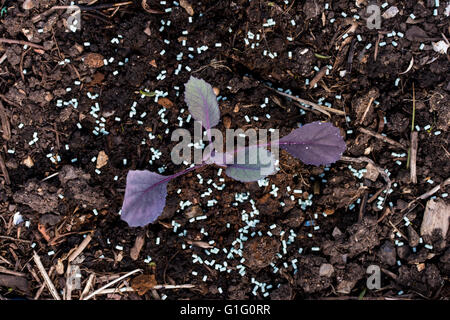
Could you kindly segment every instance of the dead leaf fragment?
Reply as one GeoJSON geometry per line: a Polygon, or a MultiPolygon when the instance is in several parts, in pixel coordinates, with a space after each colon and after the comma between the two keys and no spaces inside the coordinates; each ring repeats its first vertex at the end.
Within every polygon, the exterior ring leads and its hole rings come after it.
{"type": "Polygon", "coordinates": [[[29,168],[32,168],[34,165],[34,163],[31,157],[29,155],[27,158],[23,160],[23,164],[29,168]]]}
{"type": "Polygon", "coordinates": [[[84,61],[86,65],[92,68],[99,68],[103,66],[104,64],[103,59],[104,61],[104,57],[101,54],[97,53],[89,53],[84,57],[84,61]]]}
{"type": "Polygon", "coordinates": [[[364,174],[364,178],[368,179],[375,182],[377,179],[379,175],[379,173],[376,167],[370,163],[368,163],[365,169],[367,170],[364,174]]]}
{"type": "Polygon", "coordinates": [[[96,168],[99,169],[106,165],[109,159],[105,152],[103,150],[98,153],[97,160],[96,168]]]}
{"type": "Polygon", "coordinates": [[[143,274],[136,277],[131,280],[131,286],[139,295],[143,295],[149,290],[154,288],[157,284],[157,282],[154,274],[148,275],[150,274],[143,274]]]}
{"type": "Polygon", "coordinates": [[[194,14],[194,11],[190,3],[186,0],[180,0],[180,6],[185,9],[187,13],[191,16],[195,15],[194,14]]]}
{"type": "Polygon", "coordinates": [[[446,54],[448,50],[449,46],[444,40],[443,40],[436,42],[432,42],[433,50],[441,54],[446,54]]]}
{"type": "Polygon", "coordinates": [[[167,98],[159,98],[158,100],[158,104],[168,109],[173,107],[173,105],[174,105],[172,101],[167,98]]]}

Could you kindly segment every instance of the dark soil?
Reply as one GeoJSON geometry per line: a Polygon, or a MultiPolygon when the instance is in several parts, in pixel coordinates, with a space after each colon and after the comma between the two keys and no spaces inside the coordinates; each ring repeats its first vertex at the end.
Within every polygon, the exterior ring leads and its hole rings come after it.
{"type": "MultiPolygon", "coordinates": [[[[449,55],[435,52],[431,43],[450,38],[445,0],[435,9],[435,1],[394,1],[400,12],[393,18],[382,20],[381,30],[369,30],[364,19],[365,1],[331,1],[191,1],[194,15],[189,23],[187,10],[169,1],[144,1],[152,13],[145,11],[139,1],[109,9],[98,6],[112,1],[96,1],[82,12],[81,31],[66,32],[66,10],[56,10],[36,20],[31,19],[66,1],[48,0],[34,1],[34,8],[25,10],[21,1],[2,1],[0,37],[31,42],[39,47],[0,42],[0,116],[1,122],[0,185],[0,298],[53,299],[34,261],[33,250],[38,254],[60,296],[67,292],[68,258],[88,234],[93,238],[71,265],[79,268],[81,287],[72,289],[72,299],[77,299],[93,274],[92,291],[126,273],[139,268],[159,284],[193,284],[195,288],[146,290],[100,295],[95,299],[295,299],[349,298],[442,299],[449,298],[450,248],[437,229],[434,237],[419,237],[425,208],[430,196],[449,204],[444,181],[450,177],[448,140],[450,80],[449,55]],[[347,158],[369,157],[379,169],[388,171],[392,191],[386,194],[386,180],[366,162],[339,161],[327,168],[308,166],[282,152],[280,157],[281,171],[267,178],[268,186],[232,181],[212,166],[171,181],[165,211],[157,222],[144,228],[131,228],[119,218],[128,170],[141,169],[170,174],[183,170],[170,161],[171,132],[179,127],[178,116],[184,119],[183,127],[193,131],[193,122],[186,123],[188,112],[183,97],[184,85],[192,74],[218,87],[222,121],[217,128],[277,128],[282,137],[301,124],[319,120],[328,121],[340,128],[347,144],[347,158]],[[301,110],[296,103],[277,94],[267,86],[291,90],[292,94],[345,112],[346,116],[301,110]],[[417,183],[412,183],[407,162],[414,102],[414,127],[418,126],[417,183]],[[366,289],[367,269],[371,264],[381,267],[381,289],[366,289]],[[243,214],[252,212],[260,222],[244,231],[243,214]],[[140,94],[145,90],[169,93],[164,101],[140,94]],[[100,150],[108,156],[107,164],[95,171],[100,150]],[[439,191],[418,201],[413,200],[441,184],[439,191]],[[360,129],[384,135],[398,144],[384,141],[360,129]],[[333,68],[319,80],[317,71],[329,65],[333,68]],[[166,105],[165,122],[161,120],[161,105],[166,105]],[[154,148],[163,154],[151,162],[154,148]],[[16,225],[13,219],[21,214],[24,221],[16,225]],[[190,218],[203,215],[207,218],[190,222],[190,218]],[[180,201],[193,203],[182,210],[180,201]],[[207,205],[211,199],[218,200],[213,207],[207,205]],[[223,191],[212,186],[225,184],[223,191]],[[207,51],[196,52],[206,44],[207,51]],[[348,31],[353,22],[356,32],[348,31]],[[318,82],[313,89],[307,82],[318,82]],[[276,185],[278,193],[270,193],[276,185]]],[[[112,288],[127,288],[137,273],[112,288]]]]}

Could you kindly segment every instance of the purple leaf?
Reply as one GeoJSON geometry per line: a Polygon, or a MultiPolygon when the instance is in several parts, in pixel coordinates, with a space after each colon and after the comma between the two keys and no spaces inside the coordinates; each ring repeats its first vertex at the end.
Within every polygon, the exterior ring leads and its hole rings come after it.
{"type": "Polygon", "coordinates": [[[346,148],[345,142],[340,134],[339,129],[331,124],[317,121],[305,125],[293,131],[279,140],[279,146],[287,151],[293,156],[299,159],[304,163],[318,166],[330,164],[339,160],[346,148]]]}
{"type": "Polygon", "coordinates": [[[220,111],[218,105],[216,96],[211,85],[202,79],[199,79],[191,76],[189,80],[185,85],[185,101],[188,106],[189,111],[194,119],[201,122],[203,127],[207,130],[217,125],[220,120],[220,111]]]}
{"type": "MultiPolygon", "coordinates": [[[[252,146],[243,148],[237,150],[234,156],[234,160],[231,164],[227,164],[226,175],[234,179],[243,182],[247,182],[256,181],[274,173],[275,169],[274,164],[275,160],[271,152],[263,147],[257,146],[252,146]]],[[[229,154],[225,154],[225,158],[229,158],[229,154]]]]}
{"type": "Polygon", "coordinates": [[[165,201],[167,194],[167,184],[172,178],[172,176],[164,176],[145,170],[137,170],[128,172],[124,199],[122,209],[121,219],[127,222],[131,227],[144,226],[155,221],[159,217],[163,210],[165,205],[165,201]]]}

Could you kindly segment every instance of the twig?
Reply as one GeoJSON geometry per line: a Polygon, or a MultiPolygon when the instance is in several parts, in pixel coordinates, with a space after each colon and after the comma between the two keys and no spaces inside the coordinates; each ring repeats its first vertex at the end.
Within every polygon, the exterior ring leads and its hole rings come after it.
{"type": "Polygon", "coordinates": [[[26,243],[31,243],[31,241],[27,240],[14,238],[9,236],[4,236],[0,235],[0,239],[5,239],[13,241],[21,242],[26,243]]]}
{"type": "Polygon", "coordinates": [[[83,291],[80,296],[80,300],[84,300],[83,299],[88,293],[92,286],[95,276],[95,274],[91,273],[87,281],[86,285],[83,291]]]}
{"type": "Polygon", "coordinates": [[[412,183],[415,184],[417,183],[416,166],[417,157],[418,141],[418,133],[417,131],[413,131],[412,133],[411,131],[411,147],[410,168],[410,178],[412,183]]]}
{"type": "Polygon", "coordinates": [[[418,197],[417,200],[423,200],[431,196],[438,191],[443,187],[449,184],[450,184],[450,177],[449,176],[444,182],[418,197]]]}
{"type": "MultiPolygon", "coordinates": [[[[376,165],[374,161],[366,157],[352,158],[353,157],[342,156],[340,160],[343,161],[359,163],[366,162],[371,163],[378,172],[383,178],[385,181],[387,185],[385,189],[383,190],[386,190],[388,195],[391,188],[392,183],[390,179],[388,174],[386,172],[376,165]]],[[[384,199],[383,203],[387,200],[387,196],[384,199]]],[[[369,202],[370,204],[370,199],[369,202]]]]}
{"type": "MultiPolygon", "coordinates": [[[[196,286],[192,284],[171,285],[166,284],[168,285],[157,285],[152,288],[152,289],[156,290],[161,289],[186,289],[193,288],[196,286]]],[[[105,289],[98,293],[98,295],[101,294],[123,293],[126,292],[137,292],[131,287],[126,287],[122,288],[115,288],[105,289]]]]}
{"type": "Polygon", "coordinates": [[[84,249],[85,249],[92,239],[92,237],[90,234],[86,236],[86,237],[81,243],[75,250],[68,258],[68,262],[69,264],[77,258],[79,254],[81,254],[84,249]]]}
{"type": "Polygon", "coordinates": [[[40,258],[34,250],[33,253],[33,259],[41,274],[50,292],[51,293],[55,300],[61,300],[61,299],[54,285],[48,275],[40,259],[40,258]]]}
{"type": "MultiPolygon", "coordinates": [[[[105,9],[123,6],[133,4],[133,1],[129,1],[127,2],[108,4],[101,4],[94,6],[76,6],[82,11],[87,11],[105,9]]],[[[55,6],[49,9],[44,12],[37,15],[32,18],[32,23],[36,23],[41,20],[46,16],[47,16],[57,10],[66,10],[75,6],[69,6],[65,5],[67,6],[55,6]]]]}
{"type": "Polygon", "coordinates": [[[3,133],[2,135],[5,140],[10,140],[11,136],[11,132],[9,120],[3,104],[0,100],[0,115],[1,125],[3,133]]]}
{"type": "Polygon", "coordinates": [[[165,285],[157,285],[152,288],[157,290],[160,289],[176,289],[189,288],[193,288],[196,286],[192,284],[173,285],[168,285],[169,284],[165,285]]]}
{"type": "Polygon", "coordinates": [[[31,47],[33,47],[37,49],[45,50],[46,49],[42,46],[31,42],[21,40],[9,39],[4,38],[0,38],[0,43],[17,44],[23,45],[27,45],[31,47]]]}
{"type": "Polygon", "coordinates": [[[360,121],[358,122],[361,124],[363,123],[365,119],[370,108],[370,107],[375,99],[375,97],[371,97],[364,113],[360,121]]]}
{"type": "Polygon", "coordinates": [[[55,172],[57,173],[54,173],[45,178],[40,181],[41,182],[48,180],[60,174],[58,173],[60,172],[55,172]]]}
{"type": "Polygon", "coordinates": [[[401,214],[405,213],[404,212],[413,210],[418,204],[419,200],[424,200],[431,196],[441,189],[442,188],[449,184],[450,184],[450,177],[443,182],[439,185],[436,186],[410,202],[408,204],[405,208],[400,211],[401,214]]]}
{"type": "Polygon", "coordinates": [[[378,133],[372,131],[368,129],[362,128],[364,127],[360,127],[357,129],[363,133],[370,135],[382,141],[393,145],[397,147],[402,149],[407,150],[407,148],[403,145],[396,141],[382,135],[378,133]]]}
{"type": "Polygon", "coordinates": [[[137,272],[142,272],[142,270],[140,269],[136,269],[122,276],[115,280],[114,280],[100,288],[95,291],[89,295],[85,298],[82,299],[84,300],[88,300],[90,299],[104,290],[126,278],[137,272]]]}
{"type": "Polygon", "coordinates": [[[328,67],[327,66],[323,66],[319,71],[314,77],[311,81],[310,84],[310,89],[314,88],[315,84],[319,82],[326,73],[326,72],[328,69],[328,67]]]}
{"type": "MultiPolygon", "coordinates": [[[[9,184],[11,183],[7,169],[3,158],[2,154],[0,154],[0,168],[4,177],[6,184],[10,185],[9,184]]],[[[0,237],[4,237],[2,236],[0,236],[0,237]]]]}
{"type": "Polygon", "coordinates": [[[332,116],[328,112],[334,113],[340,115],[345,115],[345,112],[343,111],[328,107],[323,107],[313,102],[300,98],[294,96],[274,89],[268,86],[266,86],[266,87],[283,96],[290,98],[295,101],[311,106],[312,108],[325,114],[330,117],[332,116]]]}
{"type": "Polygon", "coordinates": [[[358,222],[362,221],[363,218],[366,210],[366,206],[368,198],[368,194],[367,189],[364,193],[363,198],[361,203],[360,208],[358,219],[358,222]]]}
{"type": "Polygon", "coordinates": [[[5,268],[1,266],[0,267],[0,273],[8,274],[20,277],[26,277],[26,274],[19,272],[13,271],[5,268]]]}

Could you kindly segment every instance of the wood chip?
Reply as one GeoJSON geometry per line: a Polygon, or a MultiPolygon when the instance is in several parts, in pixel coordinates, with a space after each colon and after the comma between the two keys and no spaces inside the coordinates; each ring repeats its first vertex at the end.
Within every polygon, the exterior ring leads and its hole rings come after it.
{"type": "Polygon", "coordinates": [[[449,229],[450,209],[450,205],[441,199],[430,199],[427,203],[420,231],[421,235],[427,237],[427,236],[431,238],[434,230],[437,229],[444,240],[449,229]]]}
{"type": "Polygon", "coordinates": [[[137,236],[133,247],[131,248],[130,253],[130,257],[135,261],[138,259],[140,251],[145,243],[145,234],[141,234],[137,236]]]}
{"type": "Polygon", "coordinates": [[[105,152],[103,150],[98,153],[97,158],[96,168],[99,169],[106,165],[108,163],[108,159],[109,159],[105,152]]]}

